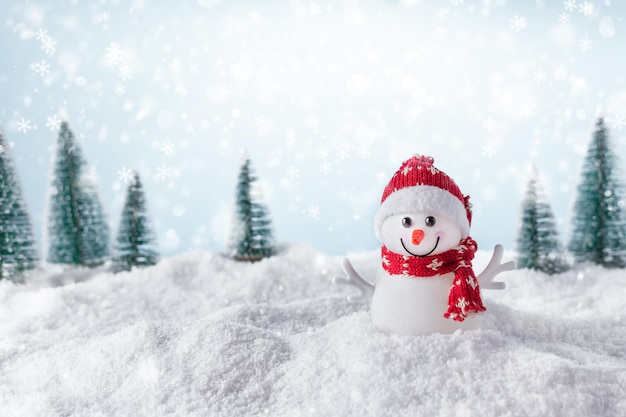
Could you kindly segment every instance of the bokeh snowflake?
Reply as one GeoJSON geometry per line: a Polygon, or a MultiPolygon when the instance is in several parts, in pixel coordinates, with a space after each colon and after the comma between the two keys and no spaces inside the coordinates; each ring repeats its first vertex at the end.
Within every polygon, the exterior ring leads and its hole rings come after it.
{"type": "Polygon", "coordinates": [[[320,210],[319,206],[315,205],[311,205],[306,209],[306,213],[307,215],[315,220],[319,220],[320,216],[320,210]]]}
{"type": "Polygon", "coordinates": [[[122,59],[122,52],[119,45],[115,43],[111,43],[106,49],[105,58],[105,62],[107,66],[113,67],[117,67],[121,63],[122,59]]]}
{"type": "Polygon", "coordinates": [[[164,164],[163,164],[156,168],[156,178],[161,181],[164,181],[169,179],[172,178],[173,174],[173,169],[168,166],[164,164]]]}
{"type": "Polygon", "coordinates": [[[582,15],[587,16],[591,16],[594,12],[594,8],[595,10],[593,3],[589,2],[583,2],[583,3],[579,5],[579,11],[582,15]]]}
{"type": "Polygon", "coordinates": [[[128,184],[134,181],[134,171],[126,167],[122,167],[118,172],[118,179],[128,184]]]}
{"type": "Polygon", "coordinates": [[[47,36],[41,39],[41,49],[48,55],[54,55],[54,54],[56,50],[56,41],[55,41],[51,38],[47,36]]]}
{"type": "Polygon", "coordinates": [[[498,153],[497,144],[493,142],[489,142],[485,144],[484,144],[482,148],[482,151],[483,155],[489,158],[492,158],[498,153]]]}
{"type": "Polygon", "coordinates": [[[51,131],[58,131],[60,127],[61,123],[61,119],[56,115],[52,115],[54,116],[48,116],[46,120],[46,127],[51,131]]]}
{"type": "Polygon", "coordinates": [[[586,35],[584,37],[580,38],[579,42],[579,46],[582,52],[586,51],[590,49],[592,45],[592,41],[590,37],[586,35]]]}
{"type": "Polygon", "coordinates": [[[34,73],[39,76],[44,77],[50,74],[50,64],[49,64],[44,60],[40,60],[42,61],[36,62],[31,64],[31,68],[34,73]]]}
{"type": "Polygon", "coordinates": [[[125,85],[121,83],[117,83],[114,87],[114,90],[115,94],[119,96],[125,94],[126,90],[125,85]]]}
{"type": "Polygon", "coordinates": [[[291,166],[287,168],[286,173],[285,175],[287,179],[292,180],[298,178],[299,174],[299,170],[295,166],[291,166]]]}
{"type": "Polygon", "coordinates": [[[120,65],[118,71],[118,77],[125,81],[130,80],[128,79],[132,78],[133,72],[132,67],[131,69],[129,65],[123,64],[125,65],[120,65]]]}
{"type": "Polygon", "coordinates": [[[618,130],[623,130],[624,126],[626,126],[626,118],[625,116],[621,114],[610,116],[607,120],[611,127],[618,130]]]}
{"type": "Polygon", "coordinates": [[[564,9],[570,12],[575,10],[577,6],[577,1],[575,0],[565,0],[564,3],[564,9]]]}
{"type": "Polygon", "coordinates": [[[94,15],[92,20],[95,25],[99,25],[103,27],[104,28],[108,28],[108,24],[110,20],[111,16],[109,12],[106,11],[102,11],[94,15]]]}
{"type": "Polygon", "coordinates": [[[22,117],[21,119],[17,121],[16,126],[17,131],[19,132],[26,133],[34,128],[30,120],[26,119],[22,117]]]}
{"type": "Polygon", "coordinates": [[[509,21],[511,29],[512,29],[517,32],[519,32],[527,27],[527,20],[526,18],[516,15],[509,21]]]}
{"type": "Polygon", "coordinates": [[[173,154],[175,149],[175,145],[169,140],[165,140],[165,141],[161,143],[160,148],[161,152],[166,155],[168,156],[173,154]]]}

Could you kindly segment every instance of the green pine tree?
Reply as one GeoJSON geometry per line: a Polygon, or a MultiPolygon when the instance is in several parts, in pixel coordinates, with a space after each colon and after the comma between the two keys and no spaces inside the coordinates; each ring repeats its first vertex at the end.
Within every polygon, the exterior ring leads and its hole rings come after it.
{"type": "Polygon", "coordinates": [[[545,192],[541,184],[537,171],[533,168],[532,174],[527,186],[526,193],[522,203],[522,218],[517,240],[518,254],[518,267],[537,270],[551,274],[564,272],[568,267],[559,238],[553,213],[545,192]]]}
{"type": "Polygon", "coordinates": [[[0,131],[0,279],[6,279],[18,282],[23,281],[23,272],[35,268],[38,260],[36,252],[30,217],[22,196],[22,191],[10,153],[4,137],[0,131]]]}
{"type": "Polygon", "coordinates": [[[103,209],[93,179],[87,170],[87,166],[78,143],[66,122],[62,122],[58,136],[57,151],[52,181],[48,225],[48,233],[49,247],[47,260],[51,263],[79,265],[94,267],[102,264],[109,258],[109,231],[103,209]]]}
{"type": "Polygon", "coordinates": [[[158,262],[159,257],[156,248],[156,237],[151,226],[147,211],[147,206],[143,187],[138,174],[133,172],[133,177],[128,187],[125,203],[123,208],[116,241],[113,263],[115,271],[129,270],[135,267],[140,267],[154,265],[158,262]]]}
{"type": "Polygon", "coordinates": [[[255,199],[252,192],[253,184],[257,179],[252,172],[250,160],[246,154],[243,161],[238,178],[235,203],[236,207],[230,248],[233,257],[238,260],[249,261],[256,261],[273,255],[275,251],[270,219],[267,208],[255,199]]]}
{"type": "Polygon", "coordinates": [[[572,234],[568,248],[574,256],[576,262],[590,262],[607,267],[617,267],[622,268],[626,266],[626,220],[621,206],[624,200],[624,190],[616,169],[618,161],[617,157],[611,148],[608,131],[601,117],[597,122],[596,127],[583,164],[577,198],[575,202],[572,223],[572,234]]]}

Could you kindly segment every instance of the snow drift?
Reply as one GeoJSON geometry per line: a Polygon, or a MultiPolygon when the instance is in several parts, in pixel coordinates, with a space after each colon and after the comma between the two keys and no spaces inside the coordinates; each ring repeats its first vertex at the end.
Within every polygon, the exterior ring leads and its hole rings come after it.
{"type": "MultiPolygon", "coordinates": [[[[261,415],[282,416],[332,415],[351,416],[626,416],[626,328],[624,306],[626,291],[624,271],[591,267],[554,276],[520,270],[501,275],[508,285],[507,291],[483,292],[488,311],[481,329],[463,333],[414,337],[382,334],[369,323],[368,304],[350,305],[343,300],[351,289],[330,285],[331,276],[340,274],[339,258],[322,255],[307,246],[288,246],[282,254],[253,264],[238,263],[213,253],[189,253],[165,260],[157,266],[114,275],[102,271],[90,277],[88,271],[48,270],[33,277],[25,286],[0,281],[0,407],[2,416],[118,415],[239,416],[261,415]]],[[[377,252],[350,255],[358,271],[371,280],[379,263],[377,252]]],[[[490,254],[480,252],[475,267],[479,272],[490,254]]]]}

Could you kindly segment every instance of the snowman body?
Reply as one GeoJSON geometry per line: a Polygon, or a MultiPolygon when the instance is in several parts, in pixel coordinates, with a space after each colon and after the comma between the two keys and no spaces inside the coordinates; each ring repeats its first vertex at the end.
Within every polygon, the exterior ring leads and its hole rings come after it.
{"type": "Polygon", "coordinates": [[[372,322],[378,329],[388,333],[419,335],[438,333],[452,333],[458,330],[471,330],[479,327],[483,319],[483,314],[473,314],[469,316],[462,322],[455,321],[444,317],[448,302],[448,297],[454,276],[453,272],[437,276],[424,278],[400,275],[392,275],[381,269],[372,295],[370,311],[372,322]]]}

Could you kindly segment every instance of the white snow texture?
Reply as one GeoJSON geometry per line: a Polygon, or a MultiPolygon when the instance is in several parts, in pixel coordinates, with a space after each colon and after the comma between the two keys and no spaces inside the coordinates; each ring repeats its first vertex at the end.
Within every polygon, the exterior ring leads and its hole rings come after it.
{"type": "MultiPolygon", "coordinates": [[[[332,275],[340,275],[339,258],[323,255],[304,245],[288,246],[280,255],[253,264],[238,263],[217,254],[203,252],[189,253],[166,259],[154,267],[117,274],[51,270],[38,273],[25,286],[0,281],[0,415],[5,416],[282,416],[626,416],[626,328],[624,271],[591,267],[554,276],[520,270],[500,275],[508,290],[482,292],[487,309],[481,329],[448,335],[412,336],[389,335],[374,330],[366,303],[351,305],[344,300],[351,288],[330,285],[332,275]]],[[[379,263],[379,253],[349,254],[357,270],[366,278],[374,277],[379,263]]],[[[480,251],[474,268],[482,270],[491,253],[480,251]]]]}

